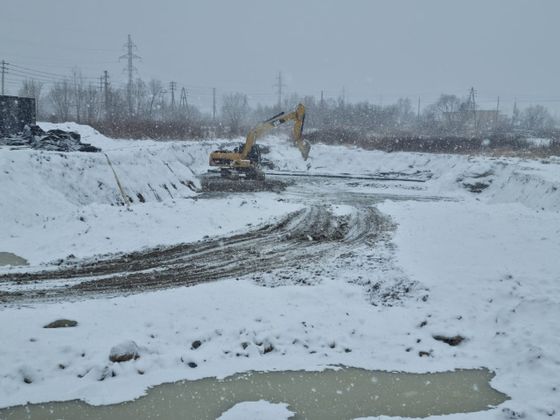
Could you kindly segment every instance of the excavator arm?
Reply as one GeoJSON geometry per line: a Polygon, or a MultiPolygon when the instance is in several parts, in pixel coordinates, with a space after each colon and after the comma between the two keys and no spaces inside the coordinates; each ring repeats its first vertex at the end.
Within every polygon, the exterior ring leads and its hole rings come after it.
{"type": "Polygon", "coordinates": [[[305,108],[303,104],[299,104],[294,112],[286,113],[282,112],[259,124],[250,130],[242,147],[237,151],[215,151],[210,154],[210,166],[219,166],[223,168],[245,169],[252,168],[256,165],[249,157],[258,138],[259,138],[272,129],[288,121],[294,121],[293,134],[294,141],[301,153],[304,160],[307,160],[310,149],[310,145],[302,137],[303,128],[305,119],[305,108]]]}
{"type": "Polygon", "coordinates": [[[259,124],[248,133],[241,155],[241,159],[246,159],[257,139],[270,130],[288,121],[294,120],[293,133],[294,142],[300,151],[304,160],[307,160],[310,148],[309,144],[303,141],[302,135],[305,118],[305,108],[303,104],[299,104],[295,111],[287,114],[283,112],[259,124]]]}

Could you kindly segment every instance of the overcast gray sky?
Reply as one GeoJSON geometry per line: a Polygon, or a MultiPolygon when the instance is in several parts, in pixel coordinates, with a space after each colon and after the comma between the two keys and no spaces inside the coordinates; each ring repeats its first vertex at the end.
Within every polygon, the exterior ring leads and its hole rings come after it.
{"type": "MultiPolygon", "coordinates": [[[[347,100],[390,103],[398,97],[422,98],[423,105],[434,100],[442,91],[465,96],[472,85],[476,88],[481,108],[494,107],[498,94],[506,108],[516,96],[522,106],[536,101],[560,110],[560,52],[557,44],[560,39],[560,0],[338,0],[229,0],[184,1],[174,0],[2,0],[0,6],[0,58],[18,66],[58,74],[68,74],[73,65],[81,68],[85,76],[98,78],[104,69],[108,70],[114,83],[125,83],[124,61],[119,61],[127,35],[131,34],[142,60],[136,63],[139,76],[146,80],[153,77],[187,87],[191,101],[207,109],[211,96],[211,88],[216,87],[219,93],[241,91],[248,93],[252,104],[275,102],[275,77],[282,70],[287,92],[319,95],[322,89],[327,97],[339,97],[345,91],[347,100]]],[[[7,87],[15,93],[18,76],[8,74],[7,87]]]]}

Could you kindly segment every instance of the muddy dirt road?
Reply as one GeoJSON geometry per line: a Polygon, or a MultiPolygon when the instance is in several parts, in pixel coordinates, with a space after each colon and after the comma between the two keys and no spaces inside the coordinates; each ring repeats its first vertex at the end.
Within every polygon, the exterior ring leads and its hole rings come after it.
{"type": "MultiPolygon", "coordinates": [[[[352,188],[370,185],[372,181],[335,179],[320,177],[292,179],[287,190],[279,195],[278,199],[302,203],[304,208],[270,224],[259,226],[252,230],[230,236],[211,238],[198,242],[150,249],[132,253],[107,255],[80,261],[66,261],[58,266],[49,266],[44,269],[0,275],[0,302],[5,305],[29,303],[37,301],[68,300],[92,297],[96,295],[113,296],[187,285],[283,269],[310,272],[321,258],[335,257],[360,245],[373,247],[378,240],[388,235],[392,224],[375,208],[375,204],[385,199],[435,199],[431,197],[421,198],[413,194],[393,196],[363,192],[351,192],[352,188]],[[351,211],[342,214],[334,212],[332,205],[343,204],[351,207],[351,211]]],[[[210,193],[205,196],[217,197],[222,193],[210,193]]]]}

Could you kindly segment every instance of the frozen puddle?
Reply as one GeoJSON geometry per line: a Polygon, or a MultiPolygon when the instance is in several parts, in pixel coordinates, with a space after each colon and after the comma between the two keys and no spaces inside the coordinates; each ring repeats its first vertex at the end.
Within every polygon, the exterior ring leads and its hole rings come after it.
{"type": "Polygon", "coordinates": [[[423,374],[395,373],[354,368],[343,368],[335,370],[331,369],[319,372],[294,371],[276,372],[254,372],[234,375],[221,380],[213,378],[165,384],[151,388],[145,396],[137,400],[115,405],[103,406],[93,406],[77,401],[29,405],[0,410],[0,419],[108,419],[185,418],[201,420],[215,419],[239,402],[264,400],[276,403],[287,403],[289,410],[296,413],[294,419],[338,420],[381,415],[413,417],[482,411],[494,407],[508,399],[506,395],[490,387],[489,382],[494,374],[485,369],[465,370],[423,374]]]}
{"type": "Polygon", "coordinates": [[[27,260],[12,253],[6,252],[0,252],[0,266],[5,266],[10,265],[15,266],[28,265],[28,264],[27,260]]]}

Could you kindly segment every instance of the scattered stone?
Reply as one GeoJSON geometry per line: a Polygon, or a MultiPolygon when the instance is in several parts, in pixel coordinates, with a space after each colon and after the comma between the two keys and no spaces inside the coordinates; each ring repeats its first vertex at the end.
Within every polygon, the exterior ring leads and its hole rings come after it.
{"type": "Polygon", "coordinates": [[[191,368],[196,368],[197,366],[198,365],[194,362],[190,362],[186,364],[191,368]]]}
{"type": "Polygon", "coordinates": [[[263,352],[265,354],[266,354],[273,351],[274,350],[274,346],[272,344],[268,344],[264,347],[263,352]]]}
{"type": "Polygon", "coordinates": [[[509,408],[504,408],[503,407],[502,412],[504,414],[505,418],[513,420],[514,419],[520,419],[525,418],[525,413],[521,411],[516,411],[512,410],[509,408]]]}
{"type": "Polygon", "coordinates": [[[419,357],[430,357],[431,355],[431,351],[427,352],[429,351],[419,351],[418,353],[419,357]]]}
{"type": "Polygon", "coordinates": [[[33,382],[32,379],[26,376],[25,375],[23,379],[24,383],[29,384],[31,384],[33,382]]]}
{"type": "Polygon", "coordinates": [[[124,362],[137,359],[140,357],[139,350],[140,350],[138,346],[134,341],[130,340],[131,341],[126,341],[118,345],[111,348],[109,358],[110,362],[124,362]]]}
{"type": "Polygon", "coordinates": [[[105,366],[101,371],[98,376],[97,379],[99,381],[104,381],[106,378],[112,376],[110,377],[116,376],[112,370],[107,366],[105,366]]]}
{"type": "Polygon", "coordinates": [[[473,193],[477,194],[482,192],[490,186],[490,183],[480,182],[468,183],[464,182],[463,185],[467,190],[473,193]]]}
{"type": "Polygon", "coordinates": [[[78,324],[78,322],[74,320],[64,319],[58,319],[44,326],[43,328],[61,328],[76,327],[78,324]]]}
{"type": "Polygon", "coordinates": [[[465,338],[459,335],[453,336],[454,337],[449,337],[441,335],[436,335],[432,337],[437,341],[441,341],[451,346],[456,346],[460,344],[461,342],[465,340],[465,338]]]}
{"type": "Polygon", "coordinates": [[[419,324],[419,328],[421,328],[427,325],[429,323],[425,320],[424,320],[419,324]]]}
{"type": "Polygon", "coordinates": [[[196,340],[192,342],[191,347],[194,350],[198,349],[201,345],[203,343],[199,340],[196,340]]]}

